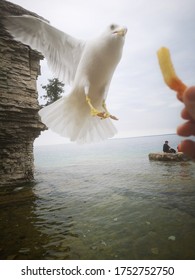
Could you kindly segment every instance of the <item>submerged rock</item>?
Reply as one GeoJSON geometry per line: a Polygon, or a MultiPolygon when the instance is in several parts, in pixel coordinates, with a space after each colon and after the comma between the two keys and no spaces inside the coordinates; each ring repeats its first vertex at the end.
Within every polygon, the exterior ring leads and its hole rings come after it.
{"type": "Polygon", "coordinates": [[[174,241],[176,240],[176,237],[174,236],[169,236],[168,239],[174,241]]]}
{"type": "Polygon", "coordinates": [[[157,248],[151,248],[151,250],[152,254],[156,254],[155,255],[159,254],[159,249],[157,248]]]}

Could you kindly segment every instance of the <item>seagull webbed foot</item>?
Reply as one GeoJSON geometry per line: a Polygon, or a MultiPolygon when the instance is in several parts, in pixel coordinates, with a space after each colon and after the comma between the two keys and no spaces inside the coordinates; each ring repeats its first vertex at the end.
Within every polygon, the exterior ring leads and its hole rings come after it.
{"type": "Polygon", "coordinates": [[[114,120],[118,120],[117,118],[109,113],[106,107],[105,101],[103,101],[102,107],[103,107],[105,111],[102,111],[102,112],[93,107],[93,104],[92,106],[91,101],[88,95],[86,95],[86,99],[88,106],[89,104],[90,110],[90,114],[93,116],[97,116],[101,118],[102,119],[110,118],[114,120]]]}
{"type": "Polygon", "coordinates": [[[104,109],[107,116],[114,120],[118,120],[118,118],[110,114],[107,109],[106,104],[104,99],[102,105],[102,106],[104,109]]]}

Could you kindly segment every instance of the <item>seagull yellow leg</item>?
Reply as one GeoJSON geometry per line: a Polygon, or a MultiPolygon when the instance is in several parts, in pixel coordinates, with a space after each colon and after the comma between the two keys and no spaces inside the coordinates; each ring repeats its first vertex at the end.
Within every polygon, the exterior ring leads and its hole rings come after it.
{"type": "Polygon", "coordinates": [[[105,100],[103,101],[102,106],[105,111],[106,112],[101,112],[99,111],[95,108],[94,107],[92,104],[90,99],[88,95],[86,95],[86,101],[90,108],[90,112],[92,116],[97,116],[103,119],[110,118],[114,120],[118,120],[119,119],[109,113],[106,106],[105,100]]]}
{"type": "Polygon", "coordinates": [[[91,101],[88,95],[86,95],[86,101],[90,108],[90,112],[92,116],[97,116],[101,118],[107,118],[107,115],[106,117],[105,112],[101,112],[94,108],[94,107],[91,103],[91,101]]]}
{"type": "Polygon", "coordinates": [[[109,117],[111,116],[107,109],[106,104],[104,99],[102,105],[102,106],[105,111],[106,116],[109,117]]]}
{"type": "Polygon", "coordinates": [[[106,104],[104,99],[102,105],[102,106],[105,111],[106,117],[108,118],[109,117],[114,120],[118,120],[118,118],[110,114],[107,109],[106,104]]]}

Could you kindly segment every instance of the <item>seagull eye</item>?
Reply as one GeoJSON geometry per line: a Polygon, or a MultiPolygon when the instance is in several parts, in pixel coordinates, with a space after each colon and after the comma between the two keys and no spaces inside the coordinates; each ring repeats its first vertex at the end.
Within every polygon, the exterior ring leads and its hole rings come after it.
{"type": "Polygon", "coordinates": [[[113,30],[114,30],[116,26],[113,24],[111,26],[110,24],[110,29],[113,30]]]}

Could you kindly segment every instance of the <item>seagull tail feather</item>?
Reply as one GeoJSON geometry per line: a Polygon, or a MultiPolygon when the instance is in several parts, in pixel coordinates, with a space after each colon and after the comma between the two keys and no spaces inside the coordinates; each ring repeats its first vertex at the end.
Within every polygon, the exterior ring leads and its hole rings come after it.
{"type": "Polygon", "coordinates": [[[116,134],[117,130],[110,119],[101,119],[98,117],[94,117],[90,115],[90,111],[89,107],[86,102],[84,94],[79,93],[75,94],[71,94],[58,100],[50,105],[43,108],[39,111],[39,114],[43,123],[49,128],[53,131],[64,137],[68,138],[72,141],[81,144],[96,142],[102,141],[112,137],[116,134]]]}

